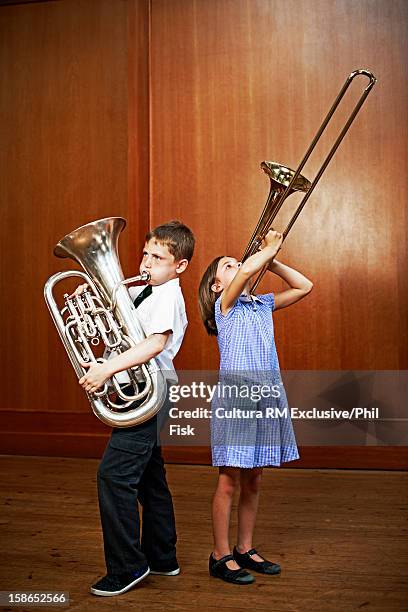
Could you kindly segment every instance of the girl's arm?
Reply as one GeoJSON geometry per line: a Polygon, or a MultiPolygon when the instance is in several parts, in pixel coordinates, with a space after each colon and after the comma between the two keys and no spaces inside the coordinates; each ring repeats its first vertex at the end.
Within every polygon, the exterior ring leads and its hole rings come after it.
{"type": "Polygon", "coordinates": [[[247,259],[240,267],[237,273],[229,285],[224,291],[221,298],[221,311],[225,316],[234,305],[252,276],[256,275],[267,264],[273,260],[280,248],[282,241],[282,234],[270,229],[264,240],[264,245],[262,249],[247,259]]]}
{"type": "Polygon", "coordinates": [[[300,300],[310,293],[313,287],[313,283],[307,278],[299,272],[292,268],[274,259],[269,266],[268,269],[279,276],[289,284],[291,288],[275,294],[275,310],[286,307],[300,300]]]}

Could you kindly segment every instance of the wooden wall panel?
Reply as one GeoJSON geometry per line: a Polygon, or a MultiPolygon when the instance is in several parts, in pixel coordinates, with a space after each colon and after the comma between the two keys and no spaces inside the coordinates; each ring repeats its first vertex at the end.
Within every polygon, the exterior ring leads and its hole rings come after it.
{"type": "Polygon", "coordinates": [[[2,125],[0,161],[1,183],[1,241],[3,253],[1,267],[2,296],[0,318],[2,345],[2,392],[1,409],[67,411],[89,411],[89,405],[77,381],[45,306],[42,293],[45,280],[56,271],[78,266],[70,261],[57,260],[51,252],[58,239],[79,225],[101,217],[119,215],[128,218],[129,224],[121,239],[122,264],[127,274],[133,273],[139,260],[140,236],[144,234],[148,225],[148,89],[148,2],[61,0],[56,2],[12,5],[0,8],[1,46],[0,80],[2,125]]]}
{"type": "MultiPolygon", "coordinates": [[[[258,166],[264,158],[296,166],[348,72],[359,66],[370,68],[380,80],[284,247],[281,259],[309,274],[316,286],[309,299],[276,315],[277,342],[284,369],[351,369],[408,368],[407,329],[406,177],[401,170],[407,162],[405,111],[407,100],[407,8],[403,0],[336,0],[97,0],[60,0],[0,6],[1,220],[2,257],[0,266],[2,289],[0,312],[3,381],[0,408],[8,423],[0,437],[5,452],[51,454],[98,456],[109,431],[93,417],[44,306],[42,287],[49,275],[72,264],[54,258],[51,251],[57,239],[84,222],[105,216],[122,215],[130,222],[121,239],[121,259],[126,275],[137,270],[145,229],[172,218],[181,218],[197,233],[197,251],[183,281],[190,326],[176,365],[182,368],[217,368],[217,343],[206,336],[199,320],[196,297],[199,280],[208,262],[219,253],[241,254],[266,199],[269,182],[258,166]]],[[[403,467],[404,449],[354,450],[350,467],[403,467]]],[[[169,460],[208,462],[208,449],[167,449],[169,460]]],[[[306,467],[327,465],[327,449],[305,449],[306,467]]],[[[341,448],[330,449],[330,466],[344,467],[341,448]]],[[[318,161],[311,161],[304,174],[313,174],[318,161]]],[[[279,279],[271,279],[272,289],[280,289],[279,279]]]]}
{"type": "MultiPolygon", "coordinates": [[[[296,167],[349,72],[360,67],[371,69],[379,80],[280,253],[281,260],[301,270],[315,282],[313,293],[303,302],[276,314],[275,323],[281,365],[287,369],[395,369],[408,367],[406,174],[402,170],[407,162],[406,115],[407,99],[407,4],[402,0],[337,0],[152,0],[152,193],[151,202],[153,222],[176,216],[192,226],[198,238],[196,254],[183,283],[189,308],[190,326],[178,364],[186,368],[217,368],[218,359],[216,343],[207,338],[199,320],[196,297],[199,280],[208,263],[218,254],[241,255],[262,209],[269,187],[267,178],[258,168],[265,158],[296,167]]],[[[312,177],[343,120],[367,81],[357,79],[325,139],[303,171],[312,177]]],[[[281,280],[272,277],[269,282],[274,291],[281,289],[281,280]]],[[[287,203],[286,218],[297,200],[294,195],[287,203]]],[[[284,228],[283,218],[275,226],[284,228]]]]}
{"type": "Polygon", "coordinates": [[[125,275],[132,276],[139,273],[139,264],[146,234],[150,226],[150,209],[149,205],[150,191],[150,116],[149,93],[150,84],[149,63],[149,37],[150,5],[148,0],[128,0],[127,5],[128,20],[127,45],[127,58],[128,72],[127,76],[128,106],[128,124],[127,128],[128,148],[128,200],[127,217],[129,221],[129,230],[127,254],[127,264],[124,268],[125,275]]]}

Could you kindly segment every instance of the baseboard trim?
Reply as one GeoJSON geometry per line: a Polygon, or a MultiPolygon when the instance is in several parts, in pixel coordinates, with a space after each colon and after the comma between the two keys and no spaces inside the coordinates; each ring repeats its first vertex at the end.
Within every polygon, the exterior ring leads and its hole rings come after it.
{"type": "MultiPolygon", "coordinates": [[[[101,458],[111,430],[92,414],[22,411],[2,411],[2,430],[0,434],[0,453],[8,455],[21,455],[54,456],[86,458],[101,458]]],[[[369,469],[408,470],[408,447],[402,446],[305,446],[299,448],[300,460],[283,464],[282,467],[296,468],[369,469]]],[[[211,465],[211,453],[209,447],[195,446],[163,446],[163,452],[166,463],[178,463],[196,465],[211,465]]]]}

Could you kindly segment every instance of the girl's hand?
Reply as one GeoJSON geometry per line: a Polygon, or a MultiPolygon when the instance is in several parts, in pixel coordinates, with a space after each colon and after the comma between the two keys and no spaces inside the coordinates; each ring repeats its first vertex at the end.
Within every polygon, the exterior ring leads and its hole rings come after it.
{"type": "Polygon", "coordinates": [[[80,295],[88,288],[88,284],[86,283],[83,284],[78,286],[73,293],[68,296],[70,298],[76,297],[80,295]]]}
{"type": "Polygon", "coordinates": [[[89,368],[89,371],[79,380],[79,384],[84,388],[84,390],[90,393],[93,393],[103,386],[106,381],[112,376],[107,366],[107,362],[101,363],[89,363],[81,362],[83,367],[89,368]]]}
{"type": "Polygon", "coordinates": [[[269,247],[275,250],[275,255],[280,249],[282,244],[283,238],[283,234],[280,233],[272,229],[270,229],[266,235],[263,241],[261,248],[269,247]]]}

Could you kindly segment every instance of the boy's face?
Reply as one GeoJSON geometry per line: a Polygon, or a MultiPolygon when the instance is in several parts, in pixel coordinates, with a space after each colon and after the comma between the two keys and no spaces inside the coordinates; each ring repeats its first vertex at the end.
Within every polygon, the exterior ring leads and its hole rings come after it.
{"type": "Polygon", "coordinates": [[[189,263],[185,258],[176,262],[173,255],[168,251],[168,246],[158,242],[155,238],[151,238],[144,246],[143,255],[140,267],[140,273],[147,272],[150,274],[151,278],[148,284],[155,286],[160,285],[170,280],[178,277],[180,273],[184,271],[189,263]]]}

